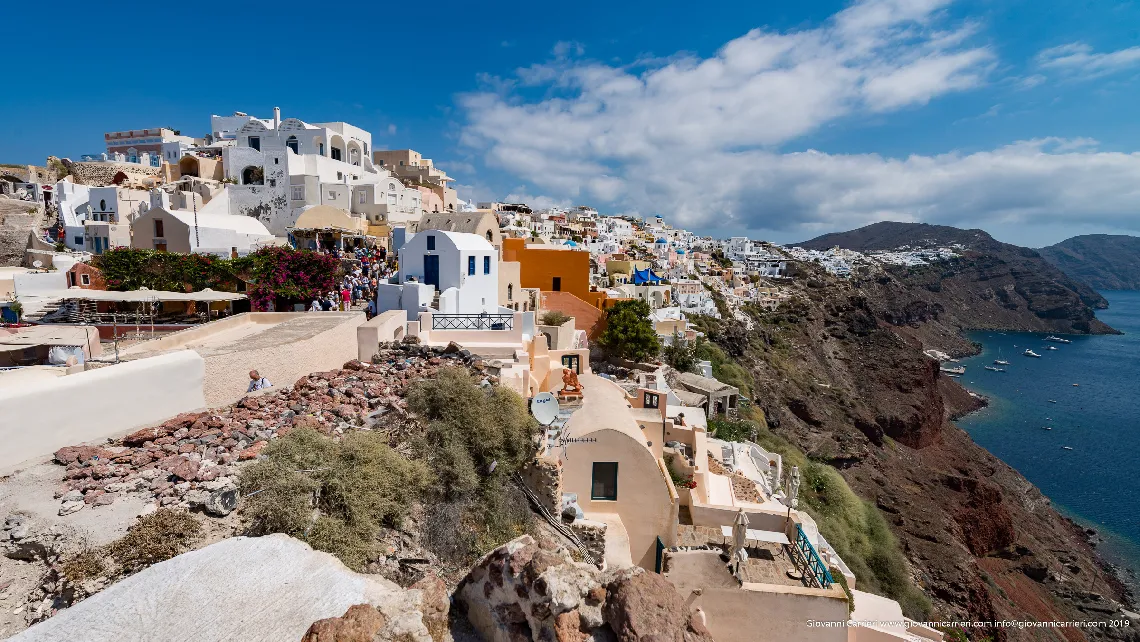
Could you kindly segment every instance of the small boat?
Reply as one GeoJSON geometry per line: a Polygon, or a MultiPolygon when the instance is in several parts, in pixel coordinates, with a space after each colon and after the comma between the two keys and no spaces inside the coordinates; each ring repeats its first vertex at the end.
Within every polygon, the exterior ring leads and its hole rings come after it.
{"type": "Polygon", "coordinates": [[[1049,403],[1057,403],[1057,401],[1055,400],[1048,400],[1049,403]]]}
{"type": "Polygon", "coordinates": [[[1071,340],[1066,339],[1058,337],[1054,335],[1049,335],[1043,340],[1059,343],[1067,344],[1071,343],[1071,340]]]}
{"type": "Polygon", "coordinates": [[[1052,427],[1046,426],[1041,427],[1045,430],[1052,430],[1052,427]]]}
{"type": "Polygon", "coordinates": [[[1035,352],[1030,349],[1026,349],[1023,354],[1028,357],[1040,358],[1042,356],[1041,355],[1035,352]]]}
{"type": "Polygon", "coordinates": [[[1047,346],[1046,350],[1057,350],[1059,349],[1055,346],[1047,346]]]}
{"type": "Polygon", "coordinates": [[[1005,372],[1005,370],[1004,369],[993,366],[986,365],[983,369],[996,372],[1005,372]]]}
{"type": "Polygon", "coordinates": [[[1072,386],[1075,387],[1079,387],[1080,384],[1078,383],[1073,383],[1072,386]]]}
{"type": "Polygon", "coordinates": [[[1005,360],[999,359],[993,361],[994,365],[1010,365],[1010,362],[1005,360]]]}
{"type": "Polygon", "coordinates": [[[1062,450],[1063,449],[1071,451],[1073,450],[1073,448],[1068,446],[1062,446],[1062,450]]]}

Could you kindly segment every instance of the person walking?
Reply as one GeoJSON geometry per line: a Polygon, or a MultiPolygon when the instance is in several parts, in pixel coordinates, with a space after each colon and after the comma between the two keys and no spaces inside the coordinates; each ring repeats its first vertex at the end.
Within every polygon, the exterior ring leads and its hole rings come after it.
{"type": "Polygon", "coordinates": [[[352,302],[352,294],[347,284],[343,284],[341,292],[341,302],[343,311],[350,311],[352,302]]]}

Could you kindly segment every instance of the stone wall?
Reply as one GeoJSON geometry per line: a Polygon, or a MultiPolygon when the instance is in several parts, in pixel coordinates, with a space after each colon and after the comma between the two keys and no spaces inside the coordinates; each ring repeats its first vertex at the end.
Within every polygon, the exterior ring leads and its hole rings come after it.
{"type": "Polygon", "coordinates": [[[25,251],[28,245],[29,234],[38,234],[49,222],[42,203],[0,197],[0,266],[18,266],[23,264],[25,251]]]}
{"type": "Polygon", "coordinates": [[[540,456],[536,458],[523,469],[521,473],[526,486],[537,495],[542,506],[557,518],[561,511],[562,487],[562,471],[561,464],[558,460],[540,456]]]}
{"type": "Polygon", "coordinates": [[[68,167],[73,180],[76,184],[92,186],[105,186],[113,184],[114,177],[121,171],[133,180],[143,180],[149,178],[156,178],[162,173],[160,168],[133,163],[97,162],[69,162],[68,167]]]}
{"type": "Polygon", "coordinates": [[[569,525],[570,530],[577,536],[587,550],[592,559],[596,560],[596,564],[600,566],[604,563],[605,556],[606,536],[607,524],[587,519],[579,519],[569,525]]]}

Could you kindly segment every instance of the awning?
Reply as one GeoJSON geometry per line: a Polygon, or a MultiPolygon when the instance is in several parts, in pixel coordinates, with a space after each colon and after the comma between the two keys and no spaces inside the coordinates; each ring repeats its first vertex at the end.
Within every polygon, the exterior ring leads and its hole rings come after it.
{"type": "Polygon", "coordinates": [[[40,292],[36,293],[36,298],[45,299],[80,300],[102,302],[126,302],[175,301],[214,302],[239,300],[247,298],[244,294],[214,291],[210,289],[189,293],[155,290],[112,291],[75,288],[71,289],[40,292]]]}

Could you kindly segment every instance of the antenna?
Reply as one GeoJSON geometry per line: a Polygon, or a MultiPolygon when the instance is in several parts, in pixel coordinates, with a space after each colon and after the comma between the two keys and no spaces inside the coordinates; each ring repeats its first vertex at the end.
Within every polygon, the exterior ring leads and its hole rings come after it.
{"type": "Polygon", "coordinates": [[[531,413],[542,426],[549,426],[557,419],[560,409],[557,399],[553,393],[549,392],[540,392],[531,400],[531,413]]]}

